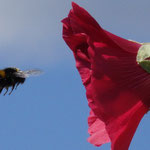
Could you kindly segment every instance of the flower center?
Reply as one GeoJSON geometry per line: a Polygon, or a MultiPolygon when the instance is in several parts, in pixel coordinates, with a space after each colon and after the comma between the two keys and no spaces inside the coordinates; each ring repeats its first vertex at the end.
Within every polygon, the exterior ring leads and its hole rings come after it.
{"type": "Polygon", "coordinates": [[[141,47],[139,48],[136,59],[137,62],[143,69],[149,73],[150,73],[150,43],[143,43],[141,47]]]}

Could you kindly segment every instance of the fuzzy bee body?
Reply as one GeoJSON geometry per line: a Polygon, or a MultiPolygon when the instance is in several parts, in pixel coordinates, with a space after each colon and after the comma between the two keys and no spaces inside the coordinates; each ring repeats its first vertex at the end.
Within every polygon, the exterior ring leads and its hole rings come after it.
{"type": "Polygon", "coordinates": [[[39,74],[42,72],[38,70],[34,70],[22,71],[17,68],[15,68],[9,67],[11,68],[6,68],[2,70],[0,70],[0,94],[5,87],[6,91],[4,94],[5,96],[8,91],[9,87],[11,87],[11,92],[10,90],[9,95],[11,94],[15,87],[15,89],[17,88],[19,84],[23,84],[25,82],[26,78],[30,76],[31,75],[39,74]]]}

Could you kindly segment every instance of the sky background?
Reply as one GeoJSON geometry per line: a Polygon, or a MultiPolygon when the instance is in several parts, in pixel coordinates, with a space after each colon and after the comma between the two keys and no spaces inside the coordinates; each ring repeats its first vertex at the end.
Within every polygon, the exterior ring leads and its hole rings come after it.
{"type": "MultiPolygon", "coordinates": [[[[72,53],[62,39],[62,25],[60,21],[67,16],[71,7],[71,0],[0,0],[0,68],[9,67],[17,67],[23,70],[38,68],[44,71],[43,75],[36,77],[28,78],[24,85],[21,86],[9,96],[0,95],[0,149],[3,150],[83,150],[110,150],[110,144],[107,144],[99,148],[95,147],[87,142],[88,135],[87,131],[88,127],[87,122],[89,111],[85,94],[85,90],[83,86],[79,75],[75,67],[75,62],[72,53]]],[[[116,0],[111,1],[109,0],[75,0],[75,2],[86,9],[99,23],[103,28],[111,32],[127,39],[132,39],[141,42],[150,42],[150,8],[149,10],[150,0],[128,0],[124,1],[116,0]]],[[[150,114],[146,114],[140,124],[130,146],[130,150],[149,150],[150,144],[149,140],[150,136],[150,132],[149,128],[150,124],[150,114]]]]}

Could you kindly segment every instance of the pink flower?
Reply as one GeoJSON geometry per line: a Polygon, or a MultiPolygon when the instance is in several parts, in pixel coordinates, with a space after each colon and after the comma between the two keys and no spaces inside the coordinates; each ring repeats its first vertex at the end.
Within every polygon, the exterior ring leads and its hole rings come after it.
{"type": "Polygon", "coordinates": [[[115,35],[101,28],[97,22],[90,16],[88,12],[73,2],[72,4],[73,9],[70,12],[67,18],[63,19],[63,38],[67,44],[73,52],[76,62],[76,66],[81,76],[82,81],[86,89],[86,93],[88,101],[89,106],[91,109],[90,115],[88,119],[89,128],[88,131],[90,135],[88,141],[94,145],[99,146],[106,143],[111,142],[111,150],[128,150],[130,143],[138,125],[140,121],[144,115],[148,110],[150,106],[150,76],[147,69],[149,64],[149,60],[146,60],[150,55],[144,55],[148,53],[148,51],[144,44],[126,40],[115,35]],[[144,48],[146,50],[142,51],[144,48]]]}

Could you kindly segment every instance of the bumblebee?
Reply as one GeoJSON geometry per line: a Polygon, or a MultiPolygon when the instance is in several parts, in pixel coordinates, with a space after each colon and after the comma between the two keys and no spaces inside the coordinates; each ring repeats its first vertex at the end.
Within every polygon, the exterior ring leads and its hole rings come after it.
{"type": "Polygon", "coordinates": [[[2,92],[5,87],[6,91],[4,94],[5,96],[7,93],[10,86],[11,88],[11,92],[10,90],[9,95],[10,95],[15,88],[16,90],[19,84],[23,84],[25,82],[26,78],[30,76],[31,75],[37,75],[41,73],[41,71],[39,70],[33,70],[21,71],[20,69],[12,67],[8,67],[10,68],[5,68],[2,70],[0,70],[0,93],[2,92]]]}

